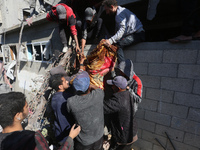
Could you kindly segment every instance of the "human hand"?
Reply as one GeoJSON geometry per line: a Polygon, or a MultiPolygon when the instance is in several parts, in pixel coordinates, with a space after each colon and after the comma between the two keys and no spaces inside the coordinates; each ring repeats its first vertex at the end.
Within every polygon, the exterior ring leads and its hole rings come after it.
{"type": "Polygon", "coordinates": [[[26,20],[28,25],[31,26],[33,23],[33,17],[28,18],[26,20]]]}
{"type": "Polygon", "coordinates": [[[69,135],[73,140],[80,132],[81,130],[81,128],[79,124],[77,128],[75,128],[75,125],[77,124],[74,124],[71,129],[69,135]]]}
{"type": "Polygon", "coordinates": [[[99,42],[104,42],[102,43],[108,47],[110,47],[111,44],[109,40],[107,39],[103,39],[99,42]]]}
{"type": "Polygon", "coordinates": [[[81,53],[80,47],[78,46],[76,46],[76,53],[79,54],[81,53]]]}
{"type": "Polygon", "coordinates": [[[80,54],[80,56],[79,63],[82,64],[83,64],[86,58],[83,52],[80,54]]]}

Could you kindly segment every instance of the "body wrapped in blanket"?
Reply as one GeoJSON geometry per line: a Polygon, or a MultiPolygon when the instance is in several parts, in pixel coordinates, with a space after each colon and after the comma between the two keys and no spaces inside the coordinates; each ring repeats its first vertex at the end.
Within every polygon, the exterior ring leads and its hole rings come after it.
{"type": "Polygon", "coordinates": [[[105,45],[103,39],[92,52],[87,56],[87,60],[86,69],[90,76],[90,83],[102,89],[104,89],[104,85],[103,80],[104,76],[112,69],[115,64],[117,57],[117,53],[118,47],[113,45],[112,45],[109,47],[108,47],[105,45]]]}

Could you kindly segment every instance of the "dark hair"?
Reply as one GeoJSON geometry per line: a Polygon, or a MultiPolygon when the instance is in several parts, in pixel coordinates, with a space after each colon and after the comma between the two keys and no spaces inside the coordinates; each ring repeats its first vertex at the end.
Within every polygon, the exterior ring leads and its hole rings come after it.
{"type": "Polygon", "coordinates": [[[102,4],[103,5],[107,5],[105,6],[111,7],[111,5],[116,6],[118,5],[116,0],[104,0],[102,4]]]}
{"type": "Polygon", "coordinates": [[[26,98],[24,94],[20,92],[10,92],[8,93],[0,94],[0,125],[4,128],[13,124],[14,118],[17,113],[23,112],[23,108],[24,108],[26,102],[26,98]]]}
{"type": "Polygon", "coordinates": [[[53,75],[50,77],[49,82],[50,87],[51,87],[57,91],[59,90],[59,85],[62,85],[63,83],[62,79],[61,78],[65,76],[61,74],[56,74],[54,75],[53,75]]]}

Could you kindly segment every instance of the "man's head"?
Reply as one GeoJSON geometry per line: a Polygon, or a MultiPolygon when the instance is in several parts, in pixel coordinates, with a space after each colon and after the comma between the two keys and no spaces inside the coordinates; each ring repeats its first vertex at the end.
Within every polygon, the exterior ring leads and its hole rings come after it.
{"type": "Polygon", "coordinates": [[[51,87],[57,91],[57,92],[60,91],[65,91],[68,87],[69,89],[69,83],[65,78],[63,74],[54,74],[56,75],[51,75],[50,79],[49,80],[50,87],[51,87]]]}
{"type": "Polygon", "coordinates": [[[89,23],[91,23],[96,12],[95,10],[90,7],[89,7],[85,9],[85,20],[89,23]]]}
{"type": "Polygon", "coordinates": [[[65,7],[61,5],[58,5],[56,8],[56,9],[58,16],[59,20],[65,20],[66,18],[66,12],[67,14],[65,7]]]}
{"type": "Polygon", "coordinates": [[[106,14],[107,14],[111,15],[116,13],[117,9],[117,5],[118,7],[117,2],[116,0],[104,0],[102,4],[103,5],[106,12],[106,14]]]}
{"type": "Polygon", "coordinates": [[[120,90],[125,90],[127,86],[127,81],[125,77],[121,76],[117,76],[112,80],[107,80],[107,84],[112,85],[114,85],[112,86],[119,88],[117,89],[118,90],[112,89],[116,92],[120,90]]]}
{"type": "Polygon", "coordinates": [[[86,71],[84,71],[82,72],[76,76],[74,80],[73,81],[73,86],[77,94],[78,93],[82,93],[80,94],[86,93],[88,89],[90,84],[90,80],[89,75],[86,71]]]}
{"type": "Polygon", "coordinates": [[[27,117],[29,112],[28,108],[28,104],[27,104],[25,95],[23,93],[19,92],[9,92],[11,93],[0,94],[0,124],[2,127],[3,128],[10,126],[12,126],[15,121],[21,122],[21,121],[27,117]]]}

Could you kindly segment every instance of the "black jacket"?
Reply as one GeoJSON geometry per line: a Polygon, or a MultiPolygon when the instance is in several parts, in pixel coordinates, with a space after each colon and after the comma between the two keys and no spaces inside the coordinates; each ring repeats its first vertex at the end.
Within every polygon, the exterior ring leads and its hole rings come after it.
{"type": "Polygon", "coordinates": [[[132,95],[131,95],[129,91],[123,91],[121,92],[115,93],[111,99],[107,100],[104,101],[104,114],[112,114],[110,118],[111,124],[111,131],[114,139],[119,143],[129,143],[133,141],[133,137],[137,134],[137,125],[136,120],[134,114],[134,99],[132,95]]]}

